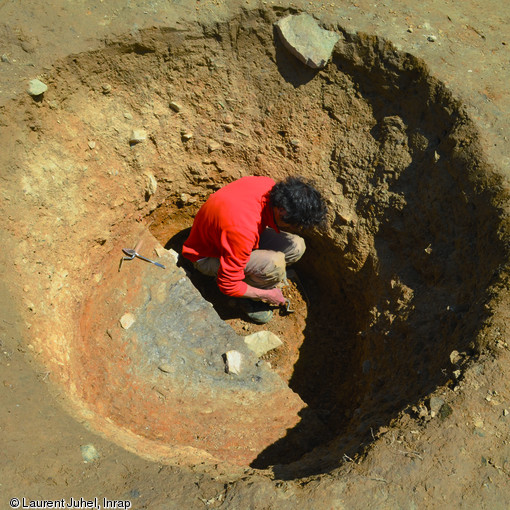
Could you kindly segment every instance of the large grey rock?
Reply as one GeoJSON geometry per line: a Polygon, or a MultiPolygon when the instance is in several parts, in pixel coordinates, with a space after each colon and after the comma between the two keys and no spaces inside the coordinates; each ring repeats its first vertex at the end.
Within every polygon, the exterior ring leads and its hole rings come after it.
{"type": "Polygon", "coordinates": [[[334,32],[323,29],[319,26],[313,17],[305,13],[297,15],[290,15],[281,19],[275,24],[284,45],[289,51],[308,66],[314,68],[321,68],[325,66],[330,58],[334,47],[340,36],[334,32]]]}

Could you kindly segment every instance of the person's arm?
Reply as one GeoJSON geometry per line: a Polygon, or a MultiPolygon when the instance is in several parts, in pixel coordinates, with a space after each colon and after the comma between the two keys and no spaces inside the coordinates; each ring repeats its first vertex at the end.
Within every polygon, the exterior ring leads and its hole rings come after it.
{"type": "Polygon", "coordinates": [[[248,285],[245,294],[241,297],[261,300],[269,303],[273,305],[281,305],[285,304],[285,299],[282,293],[281,289],[277,288],[269,289],[261,289],[248,285]]]}

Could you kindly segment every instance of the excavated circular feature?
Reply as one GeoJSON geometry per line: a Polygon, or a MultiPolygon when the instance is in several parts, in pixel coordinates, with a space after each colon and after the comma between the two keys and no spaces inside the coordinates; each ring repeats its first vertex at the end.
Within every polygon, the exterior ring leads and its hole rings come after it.
{"type": "Polygon", "coordinates": [[[34,256],[31,263],[49,274],[49,305],[40,308],[33,344],[90,425],[137,453],[165,462],[267,468],[289,479],[336,468],[344,455],[358,456],[380,428],[403,413],[411,413],[437,388],[451,383],[481,344],[478,333],[489,313],[484,305],[503,253],[495,235],[499,221],[495,198],[499,183],[487,177],[475,130],[459,102],[429,74],[423,62],[372,36],[344,34],[341,27],[328,27],[342,34],[329,64],[322,70],[309,69],[288,53],[272,30],[276,13],[257,10],[220,25],[151,30],[108,44],[100,51],[72,56],[56,67],[44,99],[23,105],[33,144],[25,157],[23,183],[29,209],[39,211],[27,225],[53,249],[43,261],[34,256]],[[306,257],[296,265],[289,287],[297,314],[278,317],[266,327],[280,336],[285,346],[266,355],[263,364],[245,347],[242,336],[262,328],[245,323],[211,281],[198,277],[168,249],[178,250],[197,210],[210,193],[243,175],[270,175],[277,180],[293,173],[314,179],[329,203],[328,227],[308,233],[306,257]],[[245,368],[240,375],[226,374],[222,355],[231,348],[242,352],[245,368]],[[119,263],[123,248],[132,248],[141,241],[139,252],[166,265],[164,270],[138,260],[119,263]]]}

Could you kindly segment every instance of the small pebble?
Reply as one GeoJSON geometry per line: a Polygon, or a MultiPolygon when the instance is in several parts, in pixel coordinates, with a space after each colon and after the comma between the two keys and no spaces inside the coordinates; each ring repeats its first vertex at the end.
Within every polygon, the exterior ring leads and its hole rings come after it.
{"type": "Polygon", "coordinates": [[[96,146],[96,142],[94,141],[90,141],[89,140],[88,145],[90,149],[94,149],[96,146]]]}
{"type": "Polygon", "coordinates": [[[454,350],[450,353],[450,362],[455,365],[456,364],[457,364],[462,360],[462,356],[460,355],[458,351],[454,350]]]}
{"type": "Polygon", "coordinates": [[[40,96],[42,94],[47,91],[48,88],[46,84],[41,81],[37,79],[36,79],[29,81],[29,86],[27,90],[28,94],[34,97],[40,96]]]}
{"type": "Polygon", "coordinates": [[[240,374],[242,361],[242,356],[240,352],[234,350],[230,350],[225,354],[226,370],[227,373],[240,374]]]}
{"type": "Polygon", "coordinates": [[[121,326],[125,329],[127,330],[128,329],[132,326],[135,321],[135,317],[130,313],[126,313],[121,317],[120,322],[121,326]]]}
{"type": "Polygon", "coordinates": [[[80,446],[80,448],[84,462],[86,463],[91,462],[98,459],[99,458],[99,454],[95,447],[91,444],[86,444],[88,445],[84,445],[80,446]]]}
{"type": "Polygon", "coordinates": [[[210,141],[208,145],[208,151],[211,152],[218,150],[221,148],[221,145],[218,143],[214,141],[210,141]]]}
{"type": "Polygon", "coordinates": [[[193,134],[191,131],[184,129],[182,129],[181,132],[181,136],[182,140],[186,141],[190,140],[193,136],[193,134]]]}
{"type": "Polygon", "coordinates": [[[181,203],[185,205],[186,204],[190,203],[192,196],[187,193],[183,193],[180,195],[180,199],[181,203]]]}
{"type": "Polygon", "coordinates": [[[181,105],[175,102],[171,102],[170,101],[169,106],[173,111],[177,112],[177,113],[181,111],[182,108],[181,105]]]}
{"type": "Polygon", "coordinates": [[[146,179],[146,183],[145,192],[150,196],[154,195],[156,193],[157,189],[157,180],[153,174],[149,172],[148,171],[145,175],[146,179]]]}
{"type": "Polygon", "coordinates": [[[503,416],[508,416],[509,412],[507,409],[504,409],[503,412],[503,416]]]}
{"type": "Polygon", "coordinates": [[[10,63],[10,61],[7,55],[5,54],[4,53],[1,57],[1,61],[5,63],[10,63]]]}
{"type": "Polygon", "coordinates": [[[436,416],[440,409],[443,405],[445,403],[443,398],[437,397],[431,397],[429,401],[430,413],[432,417],[436,416]]]}
{"type": "Polygon", "coordinates": [[[410,33],[413,33],[414,31],[412,27],[410,27],[406,30],[410,33]]]}
{"type": "Polygon", "coordinates": [[[103,94],[107,94],[111,92],[112,88],[110,84],[103,84],[102,86],[102,90],[103,94]]]}
{"type": "Polygon", "coordinates": [[[130,138],[129,140],[131,144],[135,144],[140,143],[146,140],[147,136],[147,135],[146,131],[142,130],[133,130],[131,133],[130,138]]]}
{"type": "Polygon", "coordinates": [[[123,114],[125,119],[130,120],[134,119],[133,118],[133,115],[130,113],[126,112],[123,114]]]}
{"type": "Polygon", "coordinates": [[[433,35],[429,35],[427,38],[428,41],[431,42],[435,42],[437,39],[437,37],[433,35]]]}

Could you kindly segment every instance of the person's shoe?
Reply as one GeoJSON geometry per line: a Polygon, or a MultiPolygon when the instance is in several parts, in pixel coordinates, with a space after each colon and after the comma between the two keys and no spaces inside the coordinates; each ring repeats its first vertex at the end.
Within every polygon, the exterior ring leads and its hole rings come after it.
{"type": "Polygon", "coordinates": [[[263,324],[267,323],[271,320],[273,316],[273,312],[269,304],[259,301],[244,298],[240,300],[240,306],[244,313],[249,319],[255,323],[259,324],[263,324]]]}

